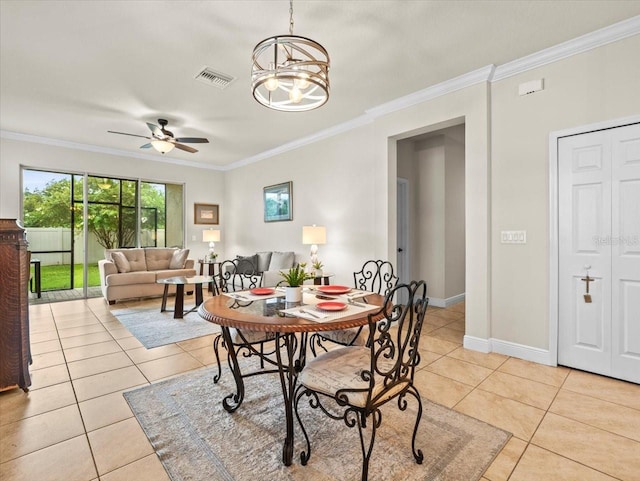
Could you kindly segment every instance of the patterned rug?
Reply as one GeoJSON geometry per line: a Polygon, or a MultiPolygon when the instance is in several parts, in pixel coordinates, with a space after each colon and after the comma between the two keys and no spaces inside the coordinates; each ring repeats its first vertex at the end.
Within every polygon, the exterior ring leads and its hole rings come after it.
{"type": "Polygon", "coordinates": [[[173,312],[165,312],[161,313],[159,307],[152,309],[142,310],[133,308],[114,310],[110,312],[148,349],[219,332],[219,327],[202,319],[196,312],[189,313],[182,319],[173,319],[173,312]]]}
{"type": "MultiPolygon", "coordinates": [[[[174,378],[128,392],[124,394],[172,481],[253,481],[258,480],[351,481],[360,480],[361,454],[357,429],[347,428],[342,421],[333,421],[320,412],[305,405],[300,413],[311,438],[311,457],[307,466],[300,465],[299,454],[305,445],[297,422],[293,464],[287,467],[282,464],[281,459],[284,436],[284,413],[279,379],[271,373],[246,379],[246,396],[242,406],[233,414],[228,414],[221,406],[221,399],[231,392],[233,380],[226,368],[218,386],[212,383],[213,369],[205,368],[174,378]]],[[[425,458],[422,465],[416,464],[411,453],[411,436],[415,419],[415,399],[406,412],[399,411],[395,402],[384,407],[381,426],[377,432],[369,473],[369,481],[477,481],[510,437],[509,433],[437,404],[423,400],[423,414],[417,438],[417,447],[423,451],[425,458]]]]}

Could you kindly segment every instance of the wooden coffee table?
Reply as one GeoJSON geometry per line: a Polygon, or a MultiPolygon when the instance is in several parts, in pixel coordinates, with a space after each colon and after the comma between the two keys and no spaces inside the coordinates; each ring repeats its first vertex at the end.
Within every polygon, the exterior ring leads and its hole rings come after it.
{"type": "Polygon", "coordinates": [[[180,276],[171,278],[158,279],[156,282],[160,284],[164,284],[164,289],[161,308],[161,312],[167,311],[166,307],[169,288],[172,285],[176,286],[176,290],[174,310],[174,318],[179,319],[183,318],[187,313],[194,312],[203,302],[203,296],[202,285],[210,283],[214,280],[211,276],[201,276],[187,277],[180,276]],[[184,311],[184,303],[185,285],[193,285],[195,288],[195,306],[188,311],[184,311]]]}

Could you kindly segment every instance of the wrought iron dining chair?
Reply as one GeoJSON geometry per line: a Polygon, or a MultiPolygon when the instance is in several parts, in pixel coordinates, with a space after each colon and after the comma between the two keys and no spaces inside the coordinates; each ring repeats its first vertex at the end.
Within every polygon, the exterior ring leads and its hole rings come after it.
{"type": "MultiPolygon", "coordinates": [[[[377,260],[369,260],[364,263],[361,270],[354,273],[354,285],[356,289],[375,293],[385,295],[397,285],[399,278],[395,275],[393,266],[389,261],[377,260]]],[[[309,345],[314,356],[317,354],[316,349],[320,346],[326,353],[327,349],[323,344],[324,340],[344,346],[357,345],[363,345],[366,341],[366,330],[360,327],[337,331],[329,331],[316,333],[309,337],[309,345]]]]}
{"type": "MultiPolygon", "coordinates": [[[[261,286],[262,275],[254,264],[246,258],[227,260],[220,262],[218,274],[214,280],[219,293],[230,293],[255,288],[261,286]]],[[[264,369],[264,343],[275,339],[275,334],[255,331],[243,331],[233,328],[229,328],[232,346],[227,346],[221,334],[214,337],[213,346],[214,352],[218,366],[218,372],[213,379],[215,384],[220,380],[222,371],[219,353],[220,343],[228,350],[235,349],[236,357],[240,354],[245,357],[249,357],[260,352],[260,367],[264,369]],[[259,347],[259,352],[255,347],[259,347]]]]}
{"type": "Polygon", "coordinates": [[[422,281],[413,281],[409,284],[399,284],[387,293],[383,307],[369,315],[369,339],[366,346],[354,346],[338,348],[322,354],[308,362],[299,375],[294,400],[294,409],[305,438],[306,445],[300,456],[302,465],[306,465],[311,455],[311,444],[300,415],[300,402],[305,396],[313,409],[319,409],[334,420],[341,420],[349,427],[358,427],[363,460],[361,479],[366,481],[377,429],[382,421],[381,406],[395,399],[400,410],[404,411],[408,408],[407,395],[412,396],[417,402],[416,418],[411,441],[411,449],[416,462],[421,465],[424,456],[421,450],[416,448],[415,442],[422,411],[420,394],[414,384],[414,372],[420,361],[419,346],[420,335],[428,303],[426,283],[422,281]],[[407,296],[408,303],[393,305],[393,298],[401,292],[407,296]],[[365,433],[370,430],[367,443],[365,433]]]}

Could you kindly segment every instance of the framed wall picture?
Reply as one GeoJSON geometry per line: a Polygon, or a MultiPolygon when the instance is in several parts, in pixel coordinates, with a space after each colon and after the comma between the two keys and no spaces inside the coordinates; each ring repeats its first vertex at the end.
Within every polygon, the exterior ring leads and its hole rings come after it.
{"type": "Polygon", "coordinates": [[[264,188],[264,222],[290,221],[293,219],[292,214],[292,181],[265,187],[264,188]]]}
{"type": "Polygon", "coordinates": [[[219,224],[219,206],[215,204],[204,204],[194,203],[194,223],[197,224],[215,225],[219,224]]]}

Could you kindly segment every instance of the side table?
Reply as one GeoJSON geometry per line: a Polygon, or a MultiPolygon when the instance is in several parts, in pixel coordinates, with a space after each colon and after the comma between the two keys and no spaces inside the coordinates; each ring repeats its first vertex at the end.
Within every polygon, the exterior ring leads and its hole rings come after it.
{"type": "Polygon", "coordinates": [[[213,280],[209,283],[208,288],[208,292],[213,293],[213,295],[218,295],[218,290],[216,282],[216,266],[218,266],[218,272],[220,263],[217,261],[208,261],[203,259],[199,259],[198,261],[200,265],[199,275],[201,276],[205,275],[211,276],[213,280]],[[205,274],[204,269],[205,264],[208,268],[207,274],[205,274]]]}
{"type": "Polygon", "coordinates": [[[324,284],[325,285],[329,285],[330,283],[329,279],[335,275],[336,274],[330,273],[324,273],[320,276],[318,276],[314,278],[314,285],[320,285],[324,284]]]}

